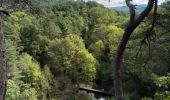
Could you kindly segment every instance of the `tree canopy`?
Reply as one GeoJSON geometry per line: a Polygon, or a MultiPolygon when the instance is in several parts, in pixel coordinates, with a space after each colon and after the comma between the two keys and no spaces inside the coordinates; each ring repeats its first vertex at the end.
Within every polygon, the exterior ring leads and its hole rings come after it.
{"type": "MultiPolygon", "coordinates": [[[[97,89],[111,94],[115,94],[115,87],[112,82],[116,80],[113,77],[113,68],[115,64],[114,59],[116,55],[116,50],[129,20],[130,16],[128,11],[119,11],[109,8],[107,8],[102,5],[92,1],[86,2],[79,0],[76,1],[72,0],[25,0],[25,3],[21,0],[14,0],[10,2],[12,0],[8,0],[4,2],[3,7],[11,7],[13,11],[10,13],[10,17],[3,17],[3,27],[5,39],[5,42],[7,74],[6,100],[84,100],[94,100],[103,96],[97,95],[96,94],[92,95],[78,90],[80,85],[84,85],[89,88],[97,89]]],[[[169,67],[170,63],[170,48],[169,44],[170,36],[170,30],[168,29],[170,20],[169,18],[170,2],[167,1],[158,6],[155,24],[150,36],[147,35],[152,23],[154,14],[154,10],[153,9],[134,31],[129,40],[125,49],[124,56],[122,62],[123,69],[122,72],[122,84],[124,91],[124,98],[128,100],[168,100],[170,96],[170,71],[169,67]]],[[[111,99],[111,100],[115,99],[114,95],[111,99]]]]}

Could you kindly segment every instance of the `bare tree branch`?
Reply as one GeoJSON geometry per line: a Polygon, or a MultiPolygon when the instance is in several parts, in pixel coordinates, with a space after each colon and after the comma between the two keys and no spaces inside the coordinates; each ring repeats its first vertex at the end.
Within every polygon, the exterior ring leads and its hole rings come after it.
{"type": "Polygon", "coordinates": [[[124,100],[123,92],[122,81],[122,67],[121,65],[123,57],[124,52],[127,44],[131,35],[135,29],[143,20],[149,13],[152,9],[154,5],[155,1],[156,0],[148,0],[148,4],[147,6],[141,14],[135,19],[136,15],[135,17],[135,9],[134,5],[130,4],[130,1],[132,0],[126,0],[126,3],[129,8],[130,12],[130,19],[128,24],[124,31],[123,37],[122,38],[118,46],[115,59],[114,73],[113,83],[114,83],[115,94],[116,100],[124,100]]]}

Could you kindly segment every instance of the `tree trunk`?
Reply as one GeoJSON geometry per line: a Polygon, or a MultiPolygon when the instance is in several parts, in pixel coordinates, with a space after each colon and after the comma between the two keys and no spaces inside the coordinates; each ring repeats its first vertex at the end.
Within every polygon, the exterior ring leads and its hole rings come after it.
{"type": "Polygon", "coordinates": [[[123,54],[125,50],[126,45],[127,45],[129,38],[131,34],[129,33],[132,33],[128,31],[128,28],[127,28],[124,33],[123,37],[118,47],[115,59],[115,63],[114,78],[114,82],[115,94],[116,100],[124,100],[123,94],[122,79],[122,65],[121,65],[123,54]]]}
{"type": "Polygon", "coordinates": [[[3,19],[2,21],[2,16],[0,13],[0,100],[4,100],[5,99],[6,85],[6,65],[5,54],[4,39],[3,28],[2,23],[3,19]]]}
{"type": "Polygon", "coordinates": [[[136,28],[149,13],[152,9],[154,5],[155,2],[155,10],[157,6],[157,0],[148,0],[148,4],[147,6],[141,14],[136,18],[135,8],[134,5],[130,4],[129,3],[130,0],[126,0],[126,3],[129,8],[130,16],[129,22],[125,30],[124,29],[124,33],[122,38],[118,46],[115,59],[114,72],[113,70],[114,74],[113,81],[115,92],[114,90],[115,94],[116,100],[124,100],[123,90],[122,75],[122,65],[121,65],[123,57],[124,52],[127,44],[131,35],[136,28]]]}

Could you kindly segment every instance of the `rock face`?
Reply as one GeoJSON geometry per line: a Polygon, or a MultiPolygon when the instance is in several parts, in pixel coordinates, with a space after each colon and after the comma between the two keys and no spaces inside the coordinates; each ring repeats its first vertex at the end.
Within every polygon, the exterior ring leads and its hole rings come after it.
{"type": "Polygon", "coordinates": [[[1,12],[0,14],[0,100],[4,100],[5,96],[6,84],[6,65],[5,54],[4,39],[3,30],[1,29],[3,29],[2,25],[2,21],[1,12]]]}

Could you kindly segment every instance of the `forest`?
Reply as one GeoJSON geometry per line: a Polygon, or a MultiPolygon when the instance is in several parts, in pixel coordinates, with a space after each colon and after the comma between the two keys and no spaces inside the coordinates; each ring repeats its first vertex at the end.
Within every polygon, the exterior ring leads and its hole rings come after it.
{"type": "MultiPolygon", "coordinates": [[[[112,83],[115,81],[114,72],[115,59],[119,43],[128,24],[130,16],[129,11],[121,11],[108,8],[103,6],[103,5],[93,1],[76,0],[4,0],[0,7],[1,17],[1,24],[0,28],[1,32],[3,27],[4,40],[7,75],[5,95],[5,100],[170,100],[170,28],[170,1],[167,0],[158,6],[155,18],[154,28],[152,24],[154,14],[154,10],[151,10],[150,12],[133,32],[126,46],[122,62],[122,84],[124,96],[124,99],[116,99],[114,95],[115,91],[115,87],[112,83]],[[106,98],[89,93],[85,91],[80,91],[78,87],[83,86],[102,91],[109,94],[113,94],[113,96],[106,99],[106,98]],[[10,16],[2,14],[1,8],[8,8],[10,16]]],[[[0,42],[0,48],[2,46],[0,42]]]]}

